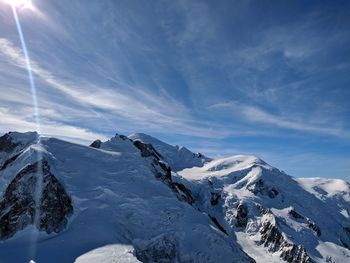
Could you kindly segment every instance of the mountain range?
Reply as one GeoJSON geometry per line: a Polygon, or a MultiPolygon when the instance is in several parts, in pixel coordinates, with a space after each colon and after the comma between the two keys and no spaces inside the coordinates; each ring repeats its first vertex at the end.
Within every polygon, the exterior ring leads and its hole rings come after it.
{"type": "Polygon", "coordinates": [[[0,263],[17,262],[74,262],[78,263],[111,262],[289,262],[297,263],[322,262],[334,263],[350,262],[350,183],[343,180],[319,178],[294,178],[254,156],[238,155],[230,157],[215,159],[191,151],[185,147],[173,146],[148,135],[139,133],[126,136],[117,134],[107,141],[96,140],[89,145],[82,145],[40,135],[35,132],[8,132],[0,138],[0,263]]]}

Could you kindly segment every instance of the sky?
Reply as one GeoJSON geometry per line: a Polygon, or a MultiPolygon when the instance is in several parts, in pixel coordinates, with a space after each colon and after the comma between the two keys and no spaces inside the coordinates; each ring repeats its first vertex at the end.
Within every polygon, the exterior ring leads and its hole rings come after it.
{"type": "MultiPolygon", "coordinates": [[[[172,144],[182,145],[215,158],[238,154],[253,154],[291,175],[299,177],[321,177],[350,179],[350,1],[268,1],[260,0],[180,1],[106,0],[102,1],[52,0],[29,0],[25,6],[18,6],[17,10],[30,58],[36,89],[42,134],[86,144],[98,138],[104,140],[116,134],[147,133],[172,144]]],[[[36,126],[31,92],[23,53],[11,7],[0,0],[0,132],[36,130],[36,126]]]]}

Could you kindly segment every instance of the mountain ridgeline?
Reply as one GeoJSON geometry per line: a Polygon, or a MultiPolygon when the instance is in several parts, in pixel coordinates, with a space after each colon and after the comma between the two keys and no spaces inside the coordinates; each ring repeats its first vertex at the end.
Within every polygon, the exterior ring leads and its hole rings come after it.
{"type": "Polygon", "coordinates": [[[92,262],[272,262],[308,263],[313,262],[350,262],[350,184],[344,180],[317,178],[293,178],[256,157],[241,155],[218,159],[212,159],[200,153],[194,153],[184,147],[170,145],[146,134],[118,135],[104,142],[97,139],[88,146],[79,145],[54,138],[40,136],[34,132],[21,133],[10,132],[0,137],[0,262],[72,262],[83,263],[92,262]]]}

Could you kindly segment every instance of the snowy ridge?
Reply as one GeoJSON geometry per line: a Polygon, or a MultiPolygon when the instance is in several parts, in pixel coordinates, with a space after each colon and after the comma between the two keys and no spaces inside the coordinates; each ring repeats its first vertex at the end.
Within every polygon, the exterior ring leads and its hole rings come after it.
{"type": "Polygon", "coordinates": [[[0,138],[0,191],[1,195],[0,208],[0,262],[28,262],[33,258],[37,263],[44,262],[244,262],[326,262],[348,262],[350,258],[350,184],[342,180],[317,178],[293,178],[253,156],[240,155],[214,160],[192,152],[187,149],[169,145],[145,134],[133,134],[128,137],[118,134],[106,142],[96,140],[89,146],[78,145],[53,138],[38,137],[37,133],[8,133],[0,138]],[[42,197],[39,201],[32,197],[28,181],[36,182],[38,171],[42,171],[45,180],[42,197]],[[39,212],[35,210],[33,204],[40,205],[39,212]],[[17,199],[11,193],[21,193],[17,199]],[[33,219],[39,213],[39,222],[33,219]]]}
{"type": "MultiPolygon", "coordinates": [[[[11,238],[1,235],[0,262],[29,262],[33,255],[36,262],[73,262],[81,255],[97,248],[111,245],[114,251],[117,245],[118,249],[124,245],[134,249],[133,255],[147,262],[163,260],[163,262],[223,262],[228,259],[233,262],[251,262],[250,258],[242,251],[237,243],[224,235],[213,225],[208,217],[194,209],[188,203],[181,201],[174,191],[170,191],[168,186],[159,177],[158,180],[150,167],[154,160],[152,156],[143,157],[131,141],[125,139],[125,144],[119,148],[118,152],[114,151],[78,145],[52,138],[42,138],[40,146],[36,143],[29,145],[20,156],[5,169],[0,172],[0,177],[5,179],[3,185],[8,186],[24,166],[32,163],[37,159],[28,157],[39,154],[47,162],[51,172],[64,188],[72,200],[73,212],[66,227],[58,233],[46,233],[30,225],[22,230],[18,229],[11,238]],[[30,255],[31,248],[35,242],[35,254],[30,255]],[[37,235],[37,240],[32,238],[37,235]]],[[[9,210],[0,210],[0,218],[7,217],[9,210]]],[[[85,259],[81,256],[77,262],[85,259]]]]}
{"type": "Polygon", "coordinates": [[[171,166],[173,171],[178,171],[183,169],[192,167],[197,166],[201,166],[205,163],[211,160],[211,159],[205,156],[200,153],[194,153],[189,150],[185,147],[181,146],[173,146],[159,140],[151,136],[141,133],[137,133],[127,136],[133,140],[139,140],[144,143],[151,144],[162,156],[165,162],[166,162],[171,166]]]}
{"type": "MultiPolygon", "coordinates": [[[[350,192],[349,183],[342,180],[317,178],[295,179],[252,156],[235,156],[210,162],[201,167],[190,168],[179,172],[179,180],[183,181],[192,191],[199,209],[215,216],[225,228],[227,232],[235,232],[239,242],[249,255],[258,261],[262,254],[270,252],[289,262],[347,262],[350,258],[350,251],[346,248],[348,243],[348,231],[350,204],[349,205],[350,192]]],[[[280,262],[279,258],[268,260],[280,262]]]]}

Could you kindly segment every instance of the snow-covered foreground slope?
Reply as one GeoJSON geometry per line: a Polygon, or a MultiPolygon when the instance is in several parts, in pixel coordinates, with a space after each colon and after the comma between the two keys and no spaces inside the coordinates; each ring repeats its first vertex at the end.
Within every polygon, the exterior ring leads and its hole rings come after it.
{"type": "Polygon", "coordinates": [[[1,158],[0,163],[1,194],[0,209],[0,262],[28,262],[33,258],[37,263],[46,262],[121,262],[128,257],[132,263],[139,261],[148,262],[249,262],[250,258],[240,248],[233,238],[225,235],[215,226],[207,215],[200,212],[190,205],[191,196],[181,184],[173,182],[170,168],[156,156],[151,147],[141,143],[136,143],[123,136],[117,136],[108,143],[103,144],[100,149],[70,143],[52,138],[41,138],[39,143],[38,135],[31,133],[23,134],[11,133],[0,139],[1,158]]]}
{"type": "Polygon", "coordinates": [[[128,136],[118,135],[105,142],[97,140],[89,146],[78,145],[53,138],[40,137],[35,133],[8,133],[0,138],[0,263],[27,262],[33,258],[36,262],[75,262],[79,263],[118,262],[255,262],[350,262],[350,185],[346,181],[317,178],[298,179],[293,178],[253,156],[236,156],[214,160],[192,152],[185,148],[170,145],[144,134],[135,134],[128,136]]]}
{"type": "Polygon", "coordinates": [[[282,259],[291,262],[350,262],[349,240],[350,236],[349,220],[350,204],[350,184],[344,181],[317,178],[299,179],[293,178],[253,156],[235,156],[212,161],[201,167],[196,167],[180,171],[177,180],[181,181],[190,189],[196,201],[194,206],[216,218],[219,223],[226,232],[236,236],[243,249],[258,262],[278,262],[282,259]]]}

